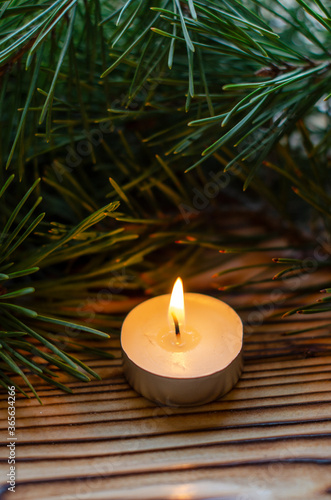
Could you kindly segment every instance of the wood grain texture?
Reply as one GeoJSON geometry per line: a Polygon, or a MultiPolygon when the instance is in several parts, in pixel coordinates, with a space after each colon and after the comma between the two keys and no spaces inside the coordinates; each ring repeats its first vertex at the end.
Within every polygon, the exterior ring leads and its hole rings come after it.
{"type": "MultiPolygon", "coordinates": [[[[245,338],[245,370],[237,386],[221,400],[201,407],[179,409],[161,407],[141,397],[130,388],[123,377],[118,339],[113,338],[104,346],[117,357],[110,361],[90,359],[89,364],[103,377],[103,381],[86,384],[61,376],[75,392],[72,396],[38,381],[37,388],[44,405],[40,406],[35,399],[27,400],[18,396],[16,407],[17,433],[17,490],[15,495],[6,491],[5,478],[8,471],[6,445],[0,448],[2,488],[1,500],[116,500],[189,500],[215,499],[224,500],[331,500],[331,338],[329,328],[320,328],[321,318],[306,318],[299,328],[316,326],[315,330],[285,337],[284,333],[297,327],[292,318],[282,320],[266,315],[245,338]]],[[[253,309],[250,304],[258,296],[247,293],[237,296],[233,302],[246,322],[253,309]]],[[[6,396],[3,392],[0,404],[2,417],[0,425],[1,442],[6,444],[6,396]]]]}

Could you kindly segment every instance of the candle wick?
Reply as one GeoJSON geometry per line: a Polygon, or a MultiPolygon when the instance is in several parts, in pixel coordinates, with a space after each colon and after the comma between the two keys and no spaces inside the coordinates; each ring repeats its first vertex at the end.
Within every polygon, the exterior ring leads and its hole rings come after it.
{"type": "Polygon", "coordinates": [[[180,335],[180,331],[179,324],[178,320],[175,314],[172,312],[171,314],[174,322],[175,328],[176,338],[178,339],[180,335]]]}

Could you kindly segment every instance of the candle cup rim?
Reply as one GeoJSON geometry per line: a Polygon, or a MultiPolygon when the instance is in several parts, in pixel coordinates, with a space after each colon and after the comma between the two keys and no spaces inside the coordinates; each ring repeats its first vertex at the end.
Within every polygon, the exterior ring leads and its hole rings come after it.
{"type": "MultiPolygon", "coordinates": [[[[185,292],[184,294],[184,298],[187,296],[197,296],[206,297],[221,303],[228,307],[237,317],[239,319],[242,326],[243,328],[243,323],[241,318],[234,308],[226,302],[216,297],[198,292],[185,292]]],[[[129,316],[134,311],[141,306],[146,303],[153,300],[165,297],[171,297],[171,293],[167,293],[169,294],[163,294],[150,297],[136,305],[129,311],[123,321],[121,331],[123,328],[123,326],[126,320],[129,316]]]]}
{"type": "Polygon", "coordinates": [[[237,356],[223,369],[212,374],[200,377],[193,377],[184,379],[164,376],[155,374],[144,369],[137,365],[123,351],[123,358],[124,372],[127,380],[133,389],[144,397],[158,404],[176,407],[190,407],[203,405],[219,399],[231,390],[238,381],[241,375],[243,368],[243,350],[241,349],[237,356]]]}
{"type": "Polygon", "coordinates": [[[189,381],[206,379],[215,376],[228,369],[238,358],[243,357],[243,343],[241,348],[235,357],[231,359],[231,361],[220,369],[209,373],[204,375],[198,376],[183,377],[177,376],[162,375],[142,367],[132,360],[122,347],[122,361],[125,356],[137,368],[142,370],[147,373],[159,378],[177,381],[185,381],[185,380],[189,381]]]}

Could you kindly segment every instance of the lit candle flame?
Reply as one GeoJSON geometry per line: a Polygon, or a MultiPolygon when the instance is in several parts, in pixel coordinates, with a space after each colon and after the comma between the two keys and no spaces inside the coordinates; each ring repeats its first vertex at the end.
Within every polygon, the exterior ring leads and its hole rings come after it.
{"type": "Polygon", "coordinates": [[[184,295],[182,278],[177,278],[172,291],[169,307],[169,315],[171,323],[175,326],[175,331],[177,338],[179,335],[181,330],[184,328],[185,320],[184,295]]]}

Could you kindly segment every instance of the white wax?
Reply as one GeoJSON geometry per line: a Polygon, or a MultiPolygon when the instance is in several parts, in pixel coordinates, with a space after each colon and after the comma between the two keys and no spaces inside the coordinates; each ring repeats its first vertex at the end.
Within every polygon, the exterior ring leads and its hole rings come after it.
{"type": "MultiPolygon", "coordinates": [[[[219,386],[219,395],[229,390],[239,377],[241,370],[241,356],[243,332],[241,319],[232,308],[223,302],[210,296],[193,293],[185,293],[185,331],[181,332],[180,339],[176,338],[174,325],[170,323],[168,313],[170,294],[152,298],[136,306],[128,315],[123,323],[121,338],[126,374],[129,381],[137,390],[148,398],[169,404],[199,404],[214,399],[219,386]],[[185,395],[190,389],[189,380],[195,381],[199,379],[200,394],[185,395]],[[161,388],[158,395],[158,384],[161,388]],[[210,381],[208,388],[208,377],[210,381]]],[[[192,384],[192,391],[198,386],[192,384]]]]}

